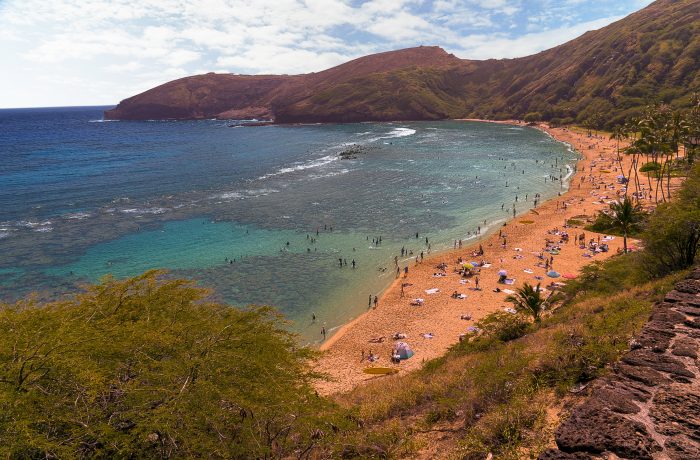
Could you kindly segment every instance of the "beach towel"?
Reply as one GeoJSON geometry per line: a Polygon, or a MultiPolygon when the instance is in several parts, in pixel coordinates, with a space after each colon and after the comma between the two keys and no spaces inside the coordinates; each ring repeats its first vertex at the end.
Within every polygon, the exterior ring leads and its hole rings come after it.
{"type": "Polygon", "coordinates": [[[508,294],[508,295],[512,295],[515,294],[515,291],[508,289],[503,289],[502,292],[508,294]]]}
{"type": "Polygon", "coordinates": [[[439,292],[439,289],[437,288],[433,288],[425,291],[427,294],[431,295],[439,292]]]}
{"type": "Polygon", "coordinates": [[[468,296],[464,294],[460,294],[456,297],[459,299],[466,299],[467,297],[468,296]]]}
{"type": "Polygon", "coordinates": [[[506,279],[504,283],[507,285],[513,285],[515,281],[515,279],[513,278],[511,279],[506,279]]]}
{"type": "Polygon", "coordinates": [[[482,267],[483,268],[489,268],[493,265],[489,263],[485,263],[487,264],[483,264],[482,267]]]}
{"type": "Polygon", "coordinates": [[[425,333],[421,335],[423,336],[422,337],[427,339],[431,339],[435,336],[431,333],[425,333]]]}
{"type": "Polygon", "coordinates": [[[528,269],[524,269],[523,271],[528,274],[533,274],[534,272],[532,270],[528,269]]]}
{"type": "Polygon", "coordinates": [[[512,314],[516,314],[517,312],[516,310],[510,307],[508,307],[504,308],[505,311],[512,314]]]}

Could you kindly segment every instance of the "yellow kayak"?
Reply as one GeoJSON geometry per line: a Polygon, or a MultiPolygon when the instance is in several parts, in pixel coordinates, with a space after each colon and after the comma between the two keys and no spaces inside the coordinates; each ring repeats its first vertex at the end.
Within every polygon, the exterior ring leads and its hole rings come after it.
{"type": "Polygon", "coordinates": [[[386,375],[398,373],[397,369],[381,367],[369,367],[371,368],[366,368],[364,369],[364,373],[368,374],[377,375],[386,375]]]}

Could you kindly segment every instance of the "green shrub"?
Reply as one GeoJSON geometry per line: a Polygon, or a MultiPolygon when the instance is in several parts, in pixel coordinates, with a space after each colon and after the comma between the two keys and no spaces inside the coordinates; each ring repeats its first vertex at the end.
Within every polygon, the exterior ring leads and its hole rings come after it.
{"type": "Polygon", "coordinates": [[[646,228],[642,236],[645,248],[644,266],[650,274],[657,276],[664,275],[690,267],[695,263],[700,245],[700,165],[694,167],[683,184],[674,202],[660,204],[648,221],[646,228]]]}
{"type": "Polygon", "coordinates": [[[327,420],[343,427],[343,419],[336,420],[332,406],[314,394],[308,363],[311,352],[296,345],[296,338],[283,330],[279,316],[267,307],[244,311],[204,301],[207,292],[186,281],[161,279],[158,272],[151,272],[122,282],[108,279],[74,299],[42,305],[20,303],[0,309],[0,456],[8,458],[69,458],[84,457],[125,458],[182,457],[245,458],[276,457],[313,447],[327,429],[327,420]]]}
{"type": "Polygon", "coordinates": [[[476,326],[483,331],[484,334],[500,341],[505,342],[513,340],[523,336],[528,331],[530,324],[526,317],[520,314],[513,314],[502,312],[497,312],[489,315],[477,322],[476,326]]]}
{"type": "Polygon", "coordinates": [[[531,113],[527,113],[524,117],[523,120],[528,123],[534,123],[542,120],[543,118],[542,113],[538,112],[529,112],[531,113]]]}

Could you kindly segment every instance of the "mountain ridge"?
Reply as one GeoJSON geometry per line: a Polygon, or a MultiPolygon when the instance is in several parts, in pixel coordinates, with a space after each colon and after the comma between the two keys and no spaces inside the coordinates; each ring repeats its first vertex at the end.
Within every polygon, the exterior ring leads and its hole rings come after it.
{"type": "Polygon", "coordinates": [[[438,47],[423,46],[365,56],[317,73],[294,75],[267,75],[251,76],[209,73],[172,81],[122,101],[115,109],[105,112],[107,119],[129,119],[266,118],[278,123],[425,120],[468,117],[501,119],[526,117],[559,122],[580,122],[606,115],[603,124],[615,124],[634,115],[652,100],[677,105],[688,103],[693,90],[700,89],[700,77],[697,64],[700,60],[700,0],[658,0],[647,7],[601,29],[587,32],[574,40],[530,56],[512,59],[478,61],[461,59],[438,47]]]}

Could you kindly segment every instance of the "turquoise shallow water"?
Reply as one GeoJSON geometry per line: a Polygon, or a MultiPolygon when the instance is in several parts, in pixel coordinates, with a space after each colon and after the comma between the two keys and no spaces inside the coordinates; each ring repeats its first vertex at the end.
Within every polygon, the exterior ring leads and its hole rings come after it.
{"type": "MultiPolygon", "coordinates": [[[[109,273],[122,278],[153,268],[167,268],[177,276],[190,277],[213,289],[217,297],[234,305],[269,304],[279,307],[308,340],[317,340],[320,324],[333,329],[366,309],[368,296],[380,293],[394,278],[393,258],[404,247],[415,255],[427,250],[424,238],[429,237],[433,252],[452,246],[454,239],[472,240],[478,225],[485,234],[511,216],[514,202],[518,213],[528,212],[535,192],[545,199],[563,190],[566,182],[550,179],[568,176],[577,157],[568,148],[535,129],[480,123],[448,122],[424,123],[377,123],[251,128],[232,128],[220,121],[129,123],[98,123],[99,110],[84,109],[57,113],[36,112],[12,114],[0,110],[0,122],[12,128],[0,135],[0,147],[6,160],[0,172],[0,254],[0,296],[9,300],[34,289],[47,293],[70,292],[81,282],[94,281],[109,273]],[[338,154],[352,145],[362,146],[362,153],[352,160],[341,160],[338,154]],[[309,324],[312,311],[320,318],[318,324],[309,324]],[[347,266],[338,267],[338,258],[347,260],[347,266]],[[371,242],[381,236],[381,246],[371,242]]],[[[410,263],[405,256],[400,266],[410,263]]]]}

